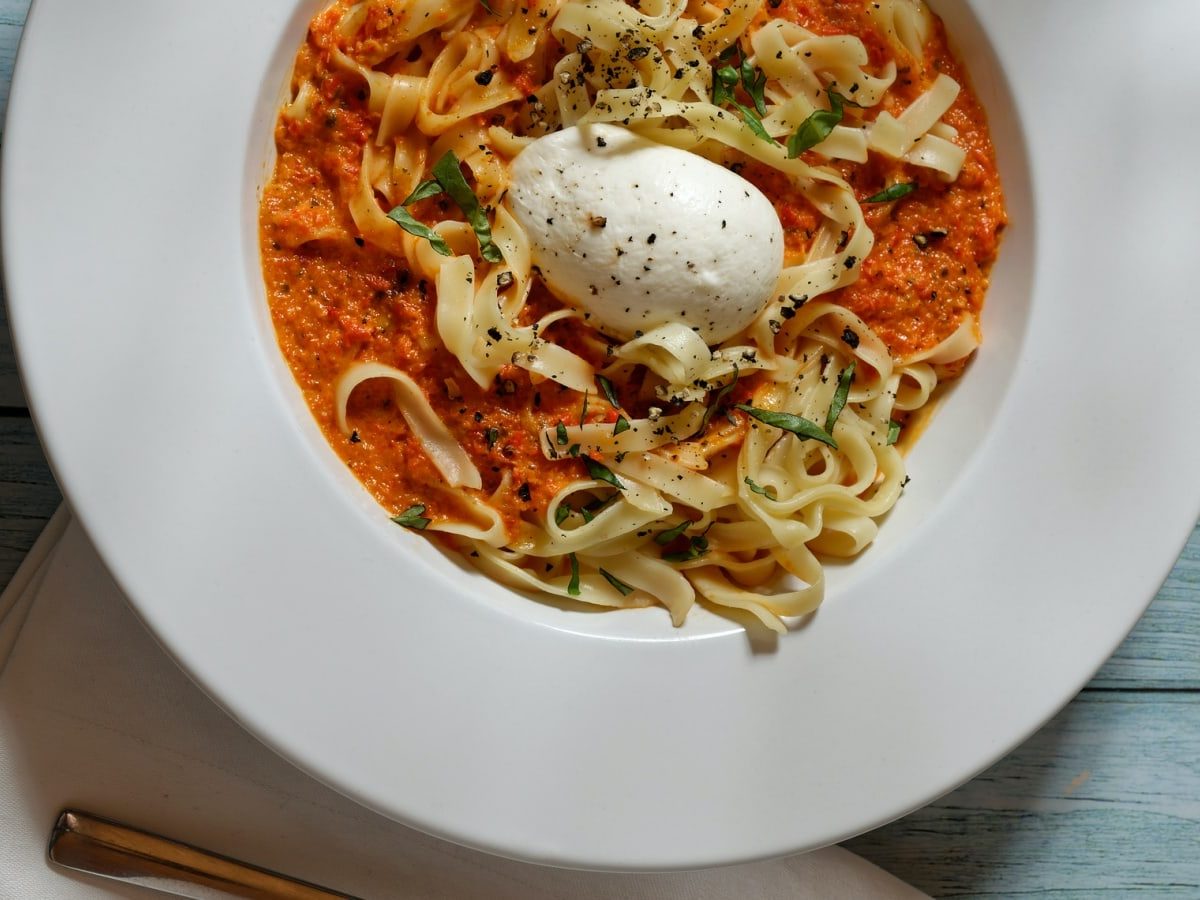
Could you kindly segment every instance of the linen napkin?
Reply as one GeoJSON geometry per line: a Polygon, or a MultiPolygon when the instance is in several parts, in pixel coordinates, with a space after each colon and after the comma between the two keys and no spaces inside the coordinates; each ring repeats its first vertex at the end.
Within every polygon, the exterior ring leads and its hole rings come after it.
{"type": "Polygon", "coordinates": [[[60,509],[0,600],[0,898],[162,897],[145,889],[58,870],[45,859],[45,841],[60,808],[75,807],[365,898],[635,898],[712,900],[729,897],[909,900],[926,896],[843,849],[831,848],[782,860],[697,872],[662,875],[597,874],[551,869],[497,858],[432,838],[379,816],[309,778],[250,736],[188,680],[139,623],[79,526],[60,509]]]}

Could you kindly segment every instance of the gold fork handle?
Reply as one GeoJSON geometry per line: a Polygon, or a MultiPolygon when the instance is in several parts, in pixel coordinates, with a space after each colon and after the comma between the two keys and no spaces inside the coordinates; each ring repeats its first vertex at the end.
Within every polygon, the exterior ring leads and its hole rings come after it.
{"type": "Polygon", "coordinates": [[[351,896],[291,878],[217,854],[82,812],[67,810],[61,813],[51,835],[48,851],[49,858],[61,866],[146,887],[178,896],[208,900],[231,897],[257,900],[356,900],[351,896]]]}

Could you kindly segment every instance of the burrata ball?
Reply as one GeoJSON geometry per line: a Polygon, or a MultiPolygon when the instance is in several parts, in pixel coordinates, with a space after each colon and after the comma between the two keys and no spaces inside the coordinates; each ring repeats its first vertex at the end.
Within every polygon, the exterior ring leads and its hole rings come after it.
{"type": "Polygon", "coordinates": [[[784,241],[781,223],[771,202],[747,180],[702,156],[651,141],[617,125],[599,124],[567,128],[536,140],[513,159],[508,204],[530,238],[533,262],[548,288],[561,300],[583,311],[591,325],[615,339],[627,340],[661,325],[677,321],[692,328],[710,345],[719,344],[749,326],[771,300],[783,265],[784,241]]]}

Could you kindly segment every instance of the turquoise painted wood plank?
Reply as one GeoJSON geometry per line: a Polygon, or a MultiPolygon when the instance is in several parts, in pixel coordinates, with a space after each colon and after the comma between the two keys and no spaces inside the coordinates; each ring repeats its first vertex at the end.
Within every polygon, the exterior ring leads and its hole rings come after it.
{"type": "Polygon", "coordinates": [[[847,847],[936,897],[1024,898],[1036,897],[1069,900],[1099,897],[1200,898],[1200,692],[1086,692],[1027,743],[984,774],[934,804],[884,828],[846,843],[847,847]]]}
{"type": "Polygon", "coordinates": [[[1092,682],[1091,687],[1112,688],[1200,688],[1200,526],[1198,526],[1150,609],[1135,630],[1092,682]]]}
{"type": "Polygon", "coordinates": [[[0,86],[0,122],[6,110],[9,88],[17,47],[29,6],[29,0],[0,0],[0,86]]]}

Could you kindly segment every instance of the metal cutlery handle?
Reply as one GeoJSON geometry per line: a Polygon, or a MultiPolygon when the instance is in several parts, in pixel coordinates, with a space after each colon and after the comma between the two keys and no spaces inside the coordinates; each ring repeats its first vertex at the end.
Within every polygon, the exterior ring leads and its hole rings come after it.
{"type": "Polygon", "coordinates": [[[231,897],[258,900],[356,900],[350,896],[294,879],[220,855],[82,812],[68,810],[61,813],[51,835],[47,854],[52,861],[65,867],[139,885],[180,896],[208,900],[231,897]]]}

